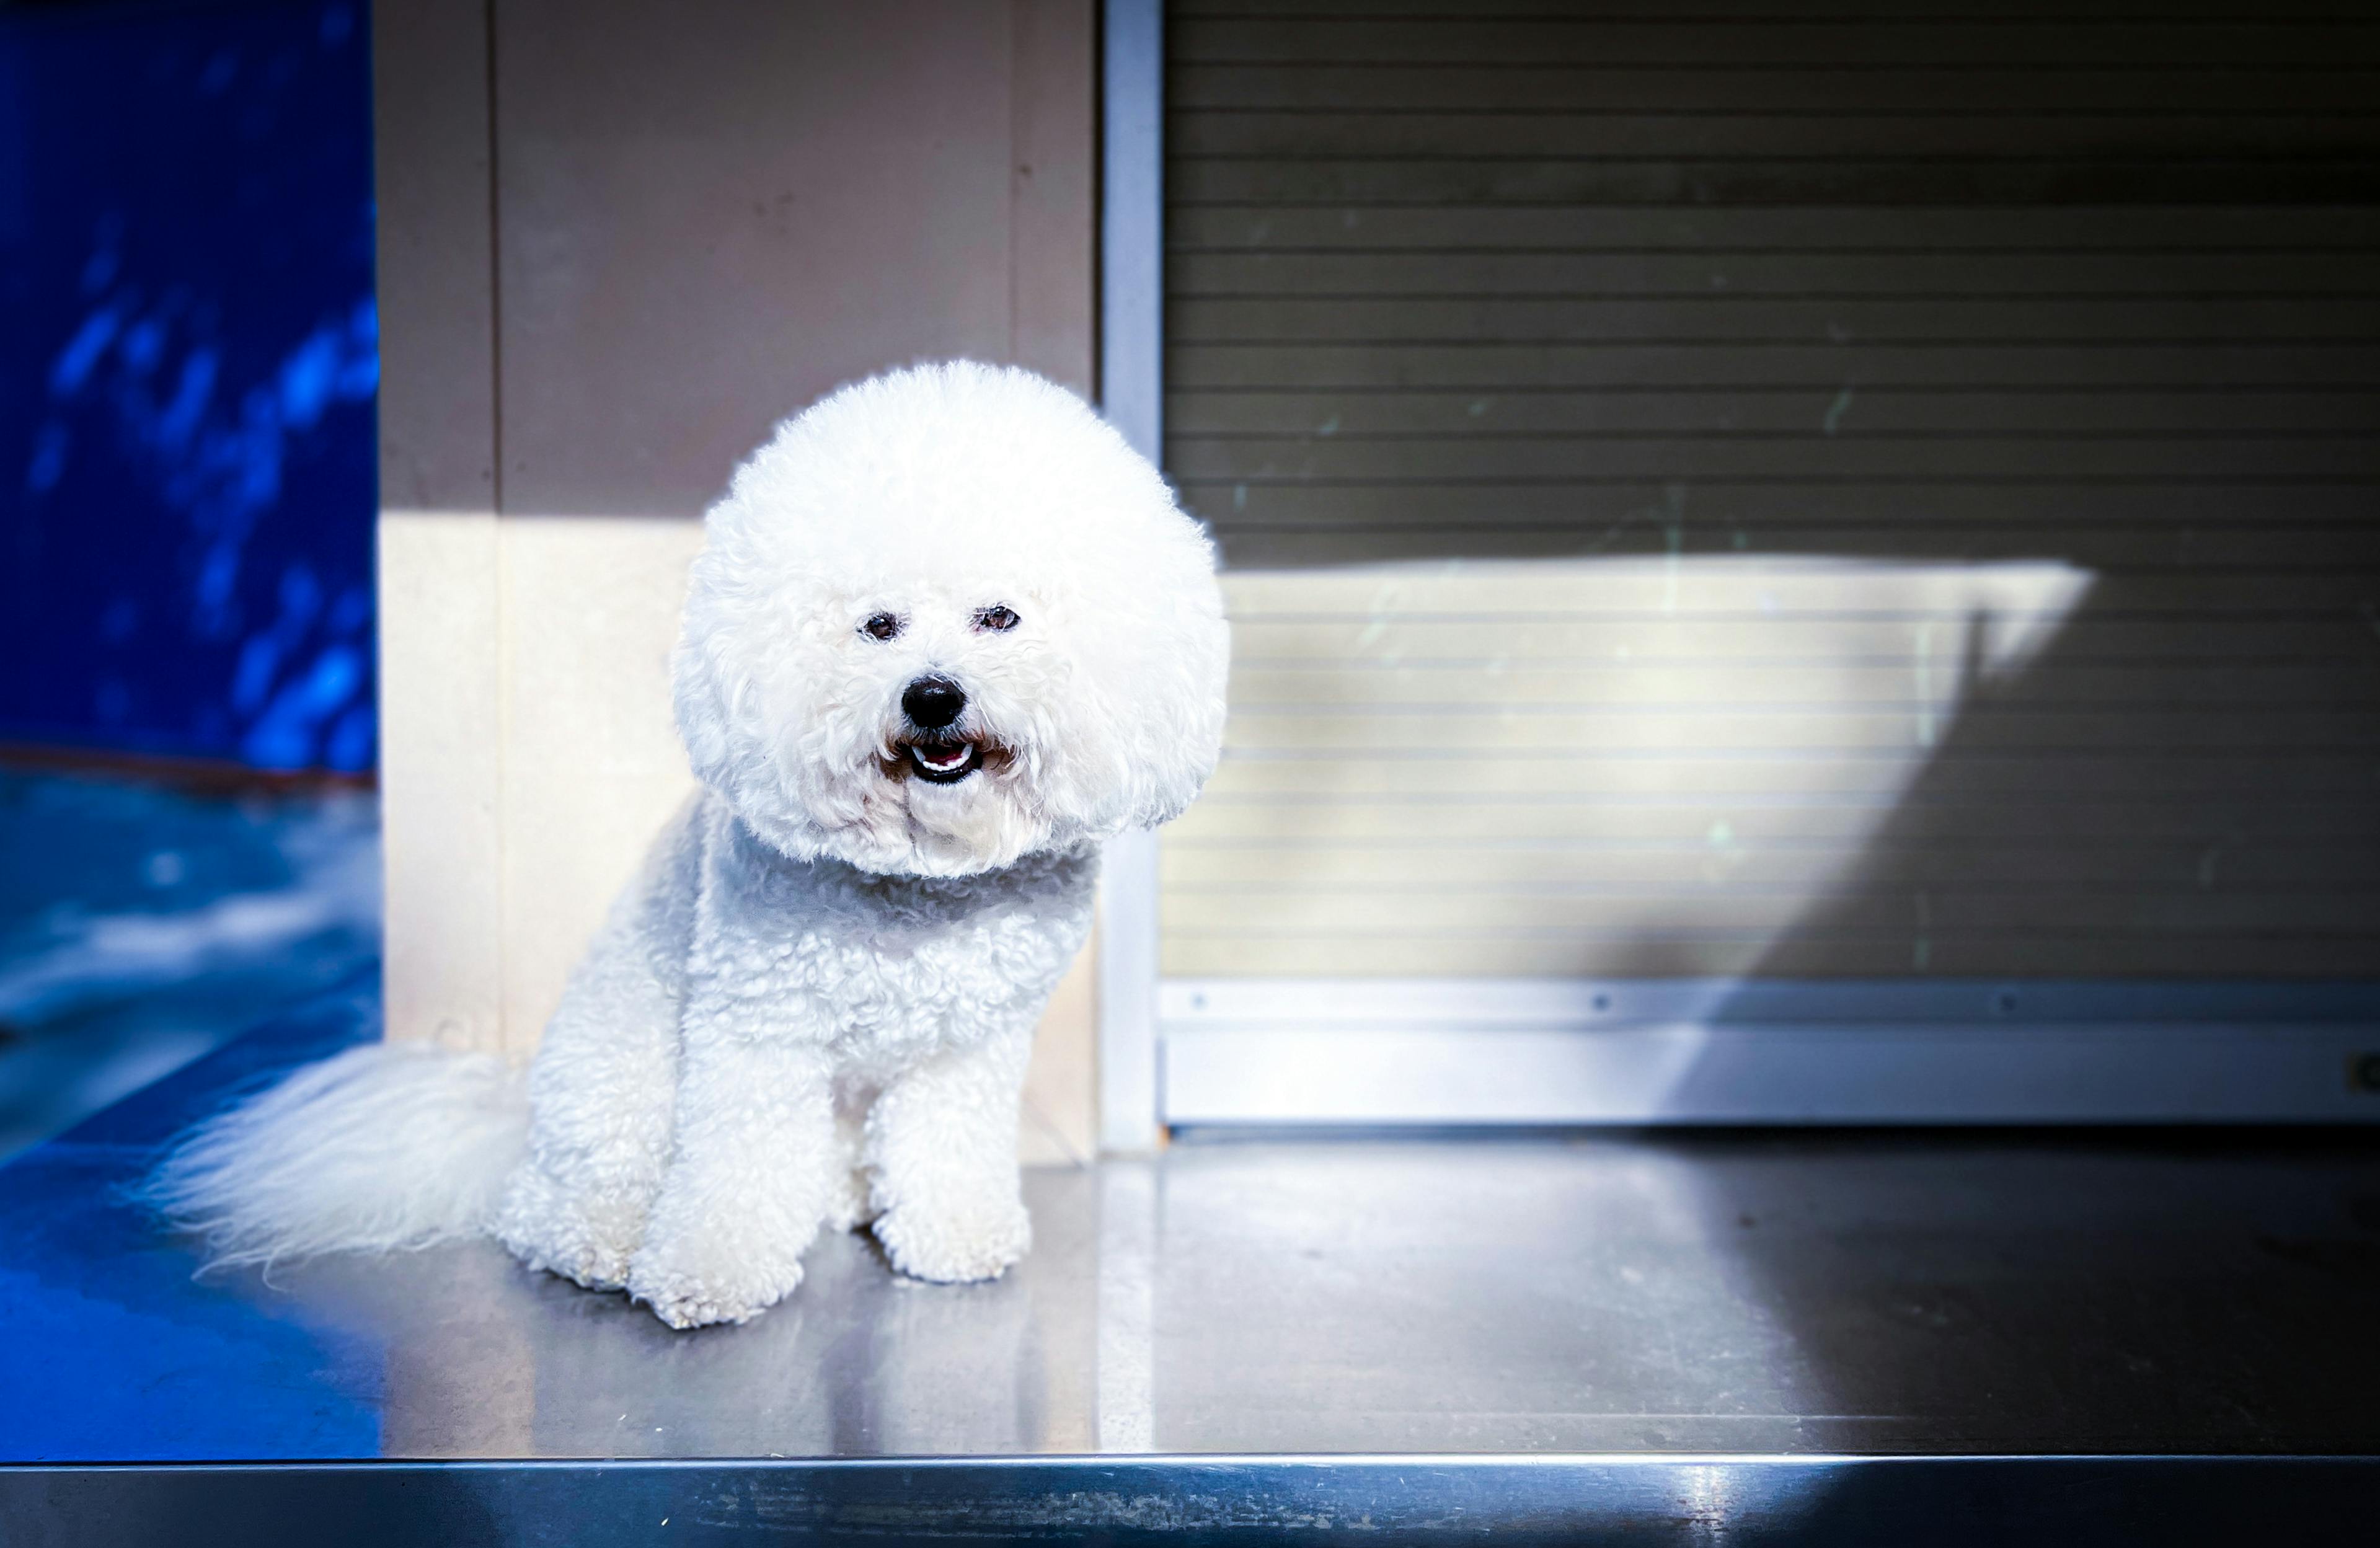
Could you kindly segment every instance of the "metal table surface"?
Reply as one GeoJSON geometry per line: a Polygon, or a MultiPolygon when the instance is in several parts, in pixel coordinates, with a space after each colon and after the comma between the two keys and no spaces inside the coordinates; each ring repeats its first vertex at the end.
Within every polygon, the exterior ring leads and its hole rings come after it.
{"type": "Polygon", "coordinates": [[[358,1034],[337,1001],[229,1048],[0,1171],[0,1541],[257,1538],[260,1522],[344,1513],[350,1540],[637,1541],[649,1532],[772,1528],[791,1536],[1151,1535],[1188,1540],[1355,1523],[1420,1536],[1496,1523],[1526,1536],[1886,1542],[1921,1524],[1931,1541],[2188,1536],[2362,1519],[2379,1450],[2380,1148],[2346,1134],[1638,1135],[1179,1143],[1159,1160],[1027,1175],[1038,1245],[1002,1282],[951,1288],[899,1280],[861,1236],[822,1240],[798,1295],[750,1326],[677,1335],[626,1302],[526,1273],[491,1245],[194,1278],[191,1254],[116,1195],[168,1133],[244,1080],[358,1034]]]}

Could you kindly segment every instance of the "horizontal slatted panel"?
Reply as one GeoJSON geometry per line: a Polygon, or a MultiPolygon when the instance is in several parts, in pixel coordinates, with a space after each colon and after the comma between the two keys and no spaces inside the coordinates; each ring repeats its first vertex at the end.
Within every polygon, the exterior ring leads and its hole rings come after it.
{"type": "Polygon", "coordinates": [[[1999,5],[1689,0],[1676,6],[1195,1],[1169,11],[1168,470],[1223,541],[1236,631],[1232,714],[1222,768],[1163,847],[1164,965],[1174,974],[2365,975],[2380,957],[2380,18],[2350,6],[1999,5]]]}

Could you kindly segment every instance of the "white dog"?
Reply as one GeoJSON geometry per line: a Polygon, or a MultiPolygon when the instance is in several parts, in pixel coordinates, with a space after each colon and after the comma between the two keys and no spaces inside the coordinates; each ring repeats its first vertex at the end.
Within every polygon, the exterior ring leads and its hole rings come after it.
{"type": "Polygon", "coordinates": [[[925,1280],[995,1277],[1029,1245],[1015,1156],[1021,1082],[1038,1012],[1087,935],[1099,841],[1172,818],[1193,799],[1219,755],[1228,643],[1210,546],[1152,467],[1076,398],[1026,372],[956,364],[899,371],[842,390],[783,425],[709,514],[673,665],[677,721],[703,789],[669,825],[572,979],[525,1080],[492,1058],[393,1043],[350,1050],[208,1123],[168,1159],[152,1192],[228,1262],[416,1246],[456,1236],[494,1233],[525,1263],[639,1299],[674,1327],[747,1320],[795,1289],[817,1229],[869,1223],[894,1266],[925,1280]]]}

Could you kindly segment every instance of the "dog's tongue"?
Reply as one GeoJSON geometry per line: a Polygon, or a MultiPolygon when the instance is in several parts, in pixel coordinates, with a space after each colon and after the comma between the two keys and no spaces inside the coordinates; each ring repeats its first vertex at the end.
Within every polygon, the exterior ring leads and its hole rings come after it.
{"type": "Polygon", "coordinates": [[[920,746],[915,750],[919,762],[929,770],[940,772],[954,769],[965,762],[971,751],[969,744],[962,743],[944,750],[929,750],[920,746]]]}

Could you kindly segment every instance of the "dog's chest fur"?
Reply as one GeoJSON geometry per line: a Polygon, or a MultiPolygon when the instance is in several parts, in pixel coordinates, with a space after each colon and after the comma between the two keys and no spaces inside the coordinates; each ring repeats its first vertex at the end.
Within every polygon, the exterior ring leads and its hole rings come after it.
{"type": "Polygon", "coordinates": [[[752,1034],[785,1036],[827,1045],[841,1067],[855,1073],[903,1064],[943,1047],[965,1046],[1036,1016],[1087,936],[1097,869],[1096,850],[1029,857],[1003,869],[965,877],[879,877],[832,860],[794,862],[760,841],[715,797],[705,816],[700,889],[689,962],[694,1015],[714,1006],[752,1034]]]}

